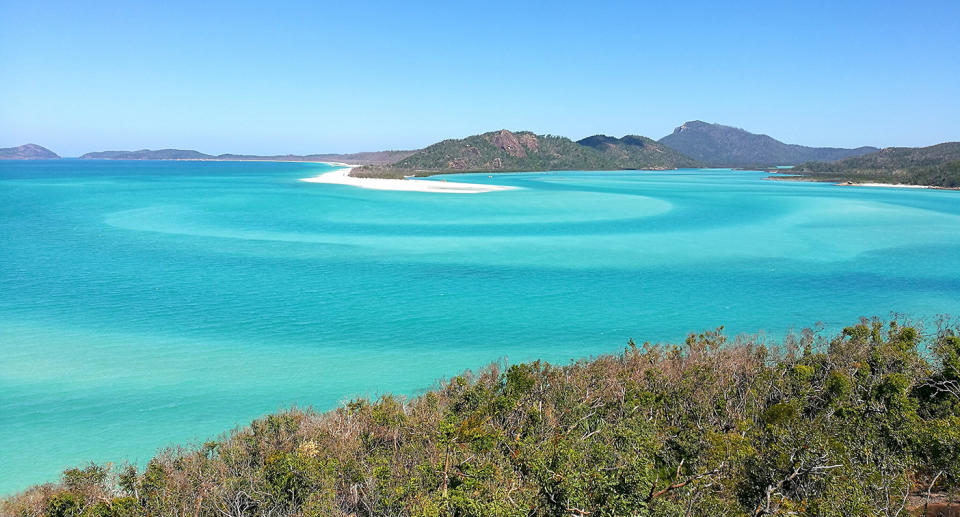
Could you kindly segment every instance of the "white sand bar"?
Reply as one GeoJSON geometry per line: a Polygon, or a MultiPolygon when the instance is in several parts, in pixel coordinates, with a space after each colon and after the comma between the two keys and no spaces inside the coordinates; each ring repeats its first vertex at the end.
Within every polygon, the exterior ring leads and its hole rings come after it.
{"type": "Polygon", "coordinates": [[[835,185],[842,186],[876,187],[895,188],[929,189],[936,189],[939,187],[932,186],[909,184],[899,184],[877,183],[851,183],[839,183],[835,185]]]}
{"type": "Polygon", "coordinates": [[[423,180],[405,179],[358,178],[349,175],[350,171],[357,166],[344,164],[331,164],[335,165],[343,165],[344,168],[325,173],[315,177],[301,179],[306,182],[345,185],[369,189],[382,190],[465,194],[481,193],[497,191],[514,190],[518,187],[494,185],[423,180]]]}

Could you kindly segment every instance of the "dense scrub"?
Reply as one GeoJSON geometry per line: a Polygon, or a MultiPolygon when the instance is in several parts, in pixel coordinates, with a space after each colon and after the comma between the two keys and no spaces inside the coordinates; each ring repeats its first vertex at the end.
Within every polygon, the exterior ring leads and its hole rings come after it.
{"type": "Polygon", "coordinates": [[[887,148],[874,153],[850,158],[830,163],[814,162],[801,164],[793,170],[811,178],[823,181],[842,181],[865,182],[898,183],[936,186],[948,188],[960,188],[960,142],[950,142],[922,148],[887,148]]]}
{"type": "Polygon", "coordinates": [[[751,338],[729,342],[720,331],[691,335],[682,345],[630,345],[621,353],[563,366],[536,363],[489,367],[475,374],[466,373],[413,400],[386,395],[375,401],[356,400],[328,413],[292,410],[266,417],[218,441],[163,452],[141,469],[91,465],[64,472],[61,484],[38,486],[3,503],[3,515],[102,516],[152,515],[459,516],[784,515],[902,515],[910,494],[955,493],[960,485],[960,342],[956,328],[942,322],[937,333],[924,338],[914,326],[865,320],[829,340],[807,331],[773,347],[751,338]]]}

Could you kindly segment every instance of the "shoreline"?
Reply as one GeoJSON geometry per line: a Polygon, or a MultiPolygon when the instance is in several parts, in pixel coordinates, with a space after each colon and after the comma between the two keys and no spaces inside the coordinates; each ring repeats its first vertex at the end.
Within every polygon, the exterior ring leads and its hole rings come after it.
{"type": "Polygon", "coordinates": [[[788,181],[830,184],[834,186],[847,187],[889,188],[897,188],[920,189],[937,190],[960,191],[959,187],[946,187],[931,185],[899,184],[890,183],[868,182],[838,181],[836,180],[820,180],[805,176],[798,175],[792,176],[782,176],[778,175],[766,177],[767,180],[776,181],[788,181]]]}
{"type": "Polygon", "coordinates": [[[300,179],[300,182],[343,185],[375,190],[422,192],[458,194],[472,194],[512,190],[518,190],[518,187],[469,183],[449,182],[445,180],[435,181],[430,180],[412,179],[360,178],[350,176],[350,172],[360,165],[355,165],[332,162],[322,162],[327,164],[342,167],[333,171],[327,172],[314,177],[300,179]]]}
{"type": "MultiPolygon", "coordinates": [[[[128,159],[98,158],[86,160],[125,161],[175,161],[208,162],[256,162],[321,164],[342,167],[347,171],[340,169],[314,177],[299,180],[312,183],[338,184],[378,190],[454,193],[482,193],[496,191],[515,190],[520,188],[496,185],[461,183],[455,183],[456,186],[444,186],[447,180],[429,181],[412,179],[362,178],[353,177],[349,175],[353,168],[360,167],[365,164],[350,164],[339,162],[304,160],[213,158],[182,158],[150,160],[146,159],[128,159]]],[[[781,171],[754,169],[724,168],[713,168],[717,170],[753,171],[771,173],[766,179],[776,181],[792,181],[818,183],[829,183],[835,186],[850,187],[899,188],[960,191],[960,187],[946,187],[931,185],[897,184],[888,183],[821,180],[790,172],[786,169],[781,171]]],[[[464,171],[438,173],[444,175],[479,174],[491,171],[464,171]]],[[[660,172],[681,170],[685,168],[666,168],[662,169],[622,169],[627,170],[660,172]]],[[[550,172],[546,171],[515,171],[518,172],[550,172]]]]}
{"type": "Polygon", "coordinates": [[[926,189],[943,190],[960,190],[956,188],[927,185],[901,184],[878,183],[872,182],[860,183],[847,181],[849,182],[832,183],[837,186],[852,187],[871,187],[894,188],[926,189]]]}

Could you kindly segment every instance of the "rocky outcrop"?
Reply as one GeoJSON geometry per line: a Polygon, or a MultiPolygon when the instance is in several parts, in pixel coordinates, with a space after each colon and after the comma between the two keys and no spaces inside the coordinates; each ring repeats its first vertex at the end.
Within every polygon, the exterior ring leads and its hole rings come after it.
{"type": "Polygon", "coordinates": [[[493,134],[491,141],[496,147],[506,152],[507,154],[516,158],[526,158],[527,154],[526,151],[519,138],[510,131],[504,129],[493,134]]]}

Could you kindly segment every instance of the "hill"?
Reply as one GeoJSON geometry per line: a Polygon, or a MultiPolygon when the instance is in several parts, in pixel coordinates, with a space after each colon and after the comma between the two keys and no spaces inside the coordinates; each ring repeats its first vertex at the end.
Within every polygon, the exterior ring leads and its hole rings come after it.
{"type": "Polygon", "coordinates": [[[802,174],[807,178],[822,181],[833,181],[897,183],[935,186],[949,188],[960,188],[960,142],[949,142],[932,146],[919,148],[893,147],[883,149],[877,152],[829,163],[814,162],[801,164],[790,171],[802,174]]]}
{"type": "Polygon", "coordinates": [[[742,129],[699,121],[690,121],[676,128],[672,134],[661,138],[659,142],[687,156],[711,166],[720,167],[771,167],[781,165],[793,165],[810,161],[831,161],[878,151],[875,147],[862,147],[854,149],[834,148],[817,148],[783,143],[769,136],[751,133],[742,129]]]}
{"type": "Polygon", "coordinates": [[[647,137],[632,135],[627,135],[621,138],[617,138],[604,135],[596,135],[576,141],[578,144],[596,149],[610,157],[622,168],[672,168],[695,167],[700,166],[698,162],[674,150],[647,137]]]}
{"type": "Polygon", "coordinates": [[[355,164],[379,164],[390,163],[405,158],[416,151],[383,151],[340,154],[282,155],[274,155],[270,156],[231,154],[211,155],[192,150],[180,150],[174,149],[152,150],[145,149],[137,151],[107,151],[86,153],[79,158],[84,159],[131,160],[212,160],[235,161],[294,161],[317,162],[341,162],[355,164]]]}
{"type": "Polygon", "coordinates": [[[34,144],[26,144],[17,147],[7,148],[0,148],[0,160],[27,160],[50,159],[59,159],[60,157],[55,153],[41,146],[34,144]]]}
{"type": "Polygon", "coordinates": [[[384,167],[366,167],[355,170],[352,174],[360,176],[393,177],[463,172],[511,172],[561,170],[600,170],[670,168],[689,166],[693,161],[644,137],[626,137],[622,140],[600,135],[586,139],[587,144],[575,142],[567,138],[553,135],[537,135],[528,131],[514,132],[504,129],[458,139],[448,139],[429,146],[403,159],[384,167]],[[610,139],[609,143],[597,139],[610,139]]]}
{"type": "Polygon", "coordinates": [[[355,400],[329,413],[292,410],[268,416],[217,440],[163,451],[142,468],[90,464],[63,472],[62,483],[36,487],[0,503],[0,515],[111,516],[155,515],[442,516],[794,515],[900,515],[906,507],[922,507],[927,494],[960,491],[960,328],[943,329],[924,338],[918,329],[893,321],[863,320],[830,339],[807,330],[778,344],[745,338],[730,343],[719,330],[691,335],[680,345],[628,344],[622,353],[558,367],[539,362],[468,372],[412,400],[391,396],[355,400]]]}

